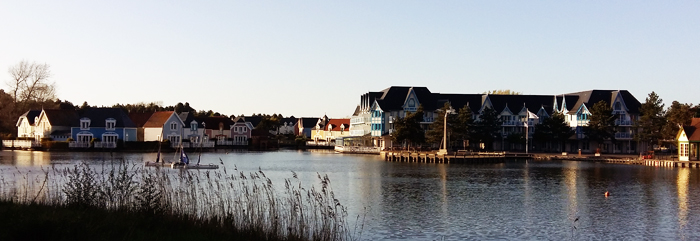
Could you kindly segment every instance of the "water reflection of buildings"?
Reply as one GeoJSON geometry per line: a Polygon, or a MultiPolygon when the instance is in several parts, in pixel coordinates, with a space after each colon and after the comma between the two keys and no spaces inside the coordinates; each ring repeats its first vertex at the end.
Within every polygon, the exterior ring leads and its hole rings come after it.
{"type": "Polygon", "coordinates": [[[579,206],[577,197],[578,193],[577,182],[578,184],[577,177],[577,170],[579,170],[579,162],[565,162],[565,166],[563,170],[564,180],[565,185],[567,192],[568,210],[567,210],[571,220],[575,220],[577,215],[579,206]]]}
{"type": "Polygon", "coordinates": [[[678,219],[681,231],[687,225],[688,207],[688,187],[690,172],[689,168],[680,168],[678,174],[677,180],[678,196],[678,219]]]}
{"type": "Polygon", "coordinates": [[[32,151],[13,151],[13,164],[17,166],[35,166],[50,165],[50,152],[32,151]]]}

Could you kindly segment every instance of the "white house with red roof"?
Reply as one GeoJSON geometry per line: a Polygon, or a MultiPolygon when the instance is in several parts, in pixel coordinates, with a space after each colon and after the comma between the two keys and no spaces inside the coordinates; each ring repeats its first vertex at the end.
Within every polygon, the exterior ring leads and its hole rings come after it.
{"type": "Polygon", "coordinates": [[[144,131],[144,141],[157,141],[168,140],[172,143],[179,143],[181,140],[183,127],[185,126],[184,123],[177,114],[176,112],[172,111],[160,111],[152,114],[148,121],[143,125],[144,131]]]}

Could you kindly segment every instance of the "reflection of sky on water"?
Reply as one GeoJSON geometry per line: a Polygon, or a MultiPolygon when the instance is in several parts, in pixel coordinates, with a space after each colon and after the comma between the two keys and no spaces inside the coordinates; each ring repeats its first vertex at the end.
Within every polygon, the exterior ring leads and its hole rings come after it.
{"type": "MultiPolygon", "coordinates": [[[[235,152],[221,152],[202,154],[203,163],[218,163],[221,158],[228,173],[241,172],[245,174],[261,170],[272,180],[278,191],[283,191],[285,179],[291,179],[294,171],[304,187],[319,186],[318,175],[328,175],[335,195],[347,208],[352,229],[359,214],[363,226],[363,240],[430,240],[495,239],[518,240],[620,239],[647,240],[667,239],[700,240],[700,227],[694,224],[700,221],[700,170],[605,164],[584,162],[565,162],[511,161],[501,164],[467,165],[425,163],[386,163],[376,156],[337,154],[325,151],[235,152]],[[603,197],[606,190],[611,196],[603,197]]],[[[18,178],[20,172],[30,172],[39,177],[42,169],[71,167],[80,162],[86,162],[95,167],[108,167],[122,161],[139,165],[145,161],[155,159],[155,153],[103,153],[95,152],[73,153],[13,152],[3,151],[0,155],[0,172],[4,179],[18,178]]],[[[172,153],[164,153],[166,160],[174,158],[172,153]]],[[[177,175],[181,171],[168,170],[177,175]]]]}

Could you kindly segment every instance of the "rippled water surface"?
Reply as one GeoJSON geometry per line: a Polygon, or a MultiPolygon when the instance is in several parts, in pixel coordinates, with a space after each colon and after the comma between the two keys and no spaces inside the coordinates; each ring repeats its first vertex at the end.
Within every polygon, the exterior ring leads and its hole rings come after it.
{"type": "MultiPolygon", "coordinates": [[[[280,151],[276,152],[226,152],[204,153],[202,159],[204,163],[219,163],[220,157],[229,173],[235,169],[246,173],[261,170],[281,189],[285,178],[292,178],[292,171],[307,185],[318,185],[317,175],[328,175],[337,198],[348,208],[351,224],[359,214],[363,240],[462,240],[466,239],[545,240],[599,239],[624,240],[700,240],[700,173],[700,169],[653,167],[566,161],[521,161],[511,160],[503,164],[473,165],[406,163],[386,162],[376,156],[338,154],[326,152],[280,151]],[[608,197],[603,196],[606,191],[612,194],[608,197]]],[[[12,178],[12,173],[31,171],[49,167],[69,167],[79,162],[87,162],[94,165],[110,165],[124,160],[138,164],[155,158],[155,153],[57,153],[17,151],[1,151],[0,156],[0,171],[5,179],[12,178]]],[[[171,154],[165,154],[166,159],[171,159],[171,154]]]]}

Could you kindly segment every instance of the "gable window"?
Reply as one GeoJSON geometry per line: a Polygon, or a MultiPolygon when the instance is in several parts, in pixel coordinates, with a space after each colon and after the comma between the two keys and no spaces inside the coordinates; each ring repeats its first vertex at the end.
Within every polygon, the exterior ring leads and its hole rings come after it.
{"type": "Polygon", "coordinates": [[[616,102],[614,106],[614,110],[621,110],[621,104],[620,102],[616,102]]]}
{"type": "Polygon", "coordinates": [[[170,124],[170,130],[177,130],[177,123],[173,122],[170,124]]]}
{"type": "Polygon", "coordinates": [[[116,120],[112,118],[108,118],[110,119],[107,119],[105,125],[107,130],[115,130],[116,124],[116,120]]]}
{"type": "Polygon", "coordinates": [[[89,130],[90,124],[90,119],[86,118],[82,118],[80,121],[80,129],[83,130],[89,130]]]}

